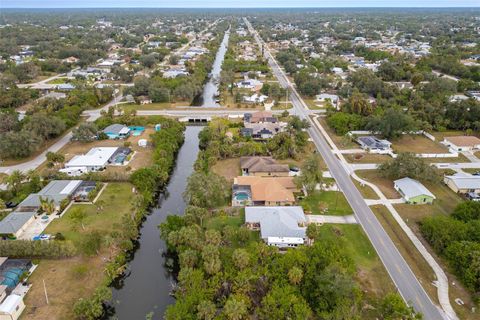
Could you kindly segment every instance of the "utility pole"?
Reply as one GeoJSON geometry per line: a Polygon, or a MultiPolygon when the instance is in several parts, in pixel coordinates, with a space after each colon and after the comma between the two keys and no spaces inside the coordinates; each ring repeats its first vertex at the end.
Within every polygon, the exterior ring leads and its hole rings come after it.
{"type": "Polygon", "coordinates": [[[43,283],[45,296],[47,305],[49,304],[48,296],[45,283],[45,281],[43,278],[43,283]]]}

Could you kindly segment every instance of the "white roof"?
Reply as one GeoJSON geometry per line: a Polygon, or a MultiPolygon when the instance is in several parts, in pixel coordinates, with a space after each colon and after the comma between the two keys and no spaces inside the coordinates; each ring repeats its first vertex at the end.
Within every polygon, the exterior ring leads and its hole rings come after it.
{"type": "Polygon", "coordinates": [[[15,294],[11,294],[6,298],[0,306],[0,313],[7,314],[11,314],[15,312],[16,307],[20,304],[23,299],[21,296],[15,294]]]}
{"type": "Polygon", "coordinates": [[[98,148],[92,148],[88,153],[84,155],[80,155],[76,156],[69,161],[65,166],[66,168],[71,167],[79,167],[98,166],[102,166],[106,165],[108,161],[116,151],[117,151],[118,147],[102,147],[98,148]]]}
{"type": "Polygon", "coordinates": [[[424,186],[418,181],[407,177],[397,180],[394,181],[395,185],[400,189],[407,199],[409,199],[418,196],[424,195],[429,196],[435,199],[435,196],[424,186]]]}
{"type": "Polygon", "coordinates": [[[480,189],[480,176],[476,176],[466,173],[457,173],[453,175],[444,177],[447,179],[450,179],[457,187],[459,189],[480,189]]]}

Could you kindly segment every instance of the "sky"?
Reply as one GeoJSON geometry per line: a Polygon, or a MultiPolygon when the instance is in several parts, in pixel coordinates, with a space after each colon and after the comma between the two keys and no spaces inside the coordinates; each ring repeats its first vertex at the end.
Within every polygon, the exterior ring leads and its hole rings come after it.
{"type": "Polygon", "coordinates": [[[70,0],[0,0],[0,8],[64,8],[87,7],[172,7],[179,8],[183,7],[194,8],[221,7],[219,8],[240,7],[342,7],[480,7],[480,0],[298,0],[294,1],[290,0],[78,0],[74,1],[70,0]]]}

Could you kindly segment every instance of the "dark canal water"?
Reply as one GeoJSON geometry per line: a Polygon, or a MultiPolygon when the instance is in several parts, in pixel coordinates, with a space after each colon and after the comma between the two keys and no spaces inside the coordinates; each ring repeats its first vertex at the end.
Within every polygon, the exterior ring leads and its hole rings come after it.
{"type": "Polygon", "coordinates": [[[185,141],[178,154],[175,167],[165,191],[159,196],[158,205],[146,219],[143,224],[137,250],[136,250],[128,268],[130,273],[113,290],[113,304],[114,310],[110,310],[110,319],[129,320],[140,320],[145,319],[146,314],[153,312],[153,319],[162,319],[167,306],[175,301],[169,294],[174,280],[173,276],[165,266],[166,257],[162,254],[166,249],[166,244],[160,237],[158,225],[164,221],[169,214],[182,214],[186,205],[182,196],[186,186],[187,178],[193,173],[193,166],[199,151],[199,145],[198,135],[202,128],[189,126],[185,133],[185,141]]]}
{"type": "Polygon", "coordinates": [[[216,102],[216,96],[218,92],[220,77],[222,66],[228,46],[230,32],[231,31],[227,30],[224,35],[223,39],[216,54],[214,62],[212,68],[211,75],[208,81],[204,86],[202,94],[197,97],[193,103],[193,105],[197,106],[208,107],[221,107],[221,105],[216,102]]]}

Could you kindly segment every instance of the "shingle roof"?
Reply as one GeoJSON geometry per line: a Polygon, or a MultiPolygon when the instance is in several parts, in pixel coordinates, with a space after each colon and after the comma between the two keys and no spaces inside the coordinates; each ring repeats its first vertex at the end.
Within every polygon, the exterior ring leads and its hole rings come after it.
{"type": "Polygon", "coordinates": [[[406,177],[401,179],[397,180],[394,181],[395,185],[400,189],[407,199],[423,195],[429,196],[435,199],[435,196],[422,184],[419,181],[406,177]]]}
{"type": "Polygon", "coordinates": [[[377,138],[373,136],[361,136],[363,137],[358,137],[357,140],[360,144],[370,148],[378,149],[385,148],[389,148],[391,144],[388,140],[382,140],[377,138]]]}
{"type": "Polygon", "coordinates": [[[120,132],[127,126],[120,124],[112,124],[104,129],[103,132],[108,133],[116,134],[120,134],[120,132]]]}
{"type": "Polygon", "coordinates": [[[455,146],[468,147],[473,147],[477,145],[480,145],[480,139],[474,136],[453,136],[451,137],[445,137],[445,140],[455,145],[455,146]]]}
{"type": "Polygon", "coordinates": [[[269,157],[240,157],[240,164],[242,169],[248,169],[249,172],[289,172],[289,166],[287,165],[278,164],[273,158],[269,157]]]}
{"type": "Polygon", "coordinates": [[[261,238],[265,239],[269,237],[281,237],[304,238],[306,237],[306,227],[300,227],[299,224],[306,224],[306,219],[302,207],[296,206],[290,207],[245,207],[245,223],[260,223],[261,234],[261,238]]]}

